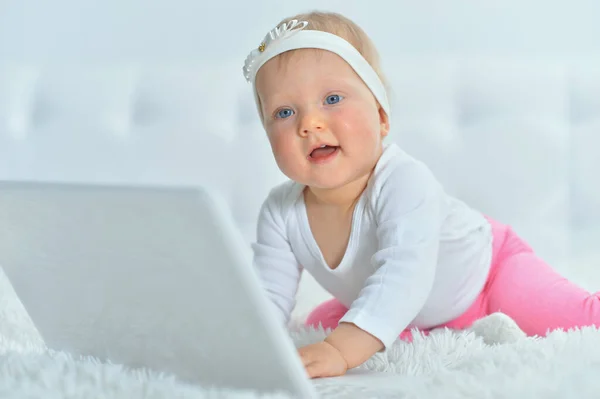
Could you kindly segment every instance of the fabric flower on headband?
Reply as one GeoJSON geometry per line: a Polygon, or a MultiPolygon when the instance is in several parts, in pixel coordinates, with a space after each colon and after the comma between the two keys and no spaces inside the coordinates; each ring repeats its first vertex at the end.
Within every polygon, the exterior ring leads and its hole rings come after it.
{"type": "Polygon", "coordinates": [[[289,37],[295,33],[303,29],[308,25],[307,21],[290,20],[292,21],[282,23],[282,24],[269,31],[257,49],[255,49],[247,56],[243,70],[244,76],[249,83],[253,74],[253,67],[255,64],[257,59],[271,46],[277,42],[289,37]]]}

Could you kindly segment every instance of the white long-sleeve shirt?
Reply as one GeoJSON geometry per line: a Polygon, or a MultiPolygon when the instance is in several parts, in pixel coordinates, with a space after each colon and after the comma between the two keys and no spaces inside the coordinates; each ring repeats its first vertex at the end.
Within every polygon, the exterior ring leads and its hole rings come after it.
{"type": "Polygon", "coordinates": [[[483,288],[490,268],[492,249],[491,226],[483,215],[447,194],[428,168],[395,145],[386,145],[365,190],[355,206],[347,249],[338,267],[332,270],[325,261],[310,228],[303,196],[304,185],[289,181],[274,188],[264,202],[259,215],[256,241],[253,245],[255,266],[265,289],[282,323],[287,323],[295,304],[295,299],[302,270],[308,271],[320,285],[349,309],[340,321],[353,323],[382,341],[387,349],[406,327],[430,328],[441,325],[459,316],[468,309],[483,288]]]}

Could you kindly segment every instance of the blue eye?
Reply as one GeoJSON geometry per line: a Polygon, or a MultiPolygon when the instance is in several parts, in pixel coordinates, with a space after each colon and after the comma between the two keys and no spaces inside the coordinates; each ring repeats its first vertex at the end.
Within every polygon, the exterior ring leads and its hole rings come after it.
{"type": "Polygon", "coordinates": [[[276,117],[279,118],[284,119],[294,114],[294,111],[288,108],[285,108],[280,110],[276,113],[276,117]]]}
{"type": "Polygon", "coordinates": [[[342,97],[340,95],[334,94],[335,95],[331,95],[327,96],[326,101],[327,104],[335,104],[341,101],[342,97]]]}

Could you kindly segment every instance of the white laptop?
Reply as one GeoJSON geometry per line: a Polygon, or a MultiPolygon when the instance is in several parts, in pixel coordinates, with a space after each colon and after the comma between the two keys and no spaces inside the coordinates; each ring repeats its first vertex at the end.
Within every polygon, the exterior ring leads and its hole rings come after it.
{"type": "MultiPolygon", "coordinates": [[[[297,397],[307,398],[316,396],[313,380],[308,379],[289,334],[271,316],[268,302],[253,271],[250,250],[235,227],[226,204],[206,189],[21,182],[0,182],[0,264],[48,347],[78,355],[90,356],[133,367],[142,367],[175,375],[182,380],[207,386],[228,387],[266,392],[281,391],[297,397]]],[[[363,384],[373,384],[369,377],[363,384]]]]}

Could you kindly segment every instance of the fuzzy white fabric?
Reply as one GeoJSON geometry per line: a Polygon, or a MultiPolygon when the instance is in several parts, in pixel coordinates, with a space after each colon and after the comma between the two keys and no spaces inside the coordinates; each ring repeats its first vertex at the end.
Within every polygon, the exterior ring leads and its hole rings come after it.
{"type": "MultiPolygon", "coordinates": [[[[323,398],[388,398],[587,398],[598,397],[600,390],[600,330],[589,328],[568,332],[554,332],[544,338],[526,338],[511,319],[501,314],[495,314],[476,323],[471,330],[456,332],[445,330],[434,331],[429,337],[417,336],[412,344],[397,342],[387,354],[378,354],[360,367],[396,374],[398,383],[393,389],[374,386],[367,390],[323,380],[314,380],[323,398]]],[[[47,398],[191,398],[282,398],[287,396],[274,394],[269,396],[236,390],[214,389],[183,384],[173,377],[151,372],[130,371],[118,365],[105,364],[95,359],[76,359],[66,354],[48,351],[5,277],[0,275],[0,398],[42,397],[47,398]]],[[[298,347],[325,338],[324,330],[291,330],[291,336],[298,347]]]]}

